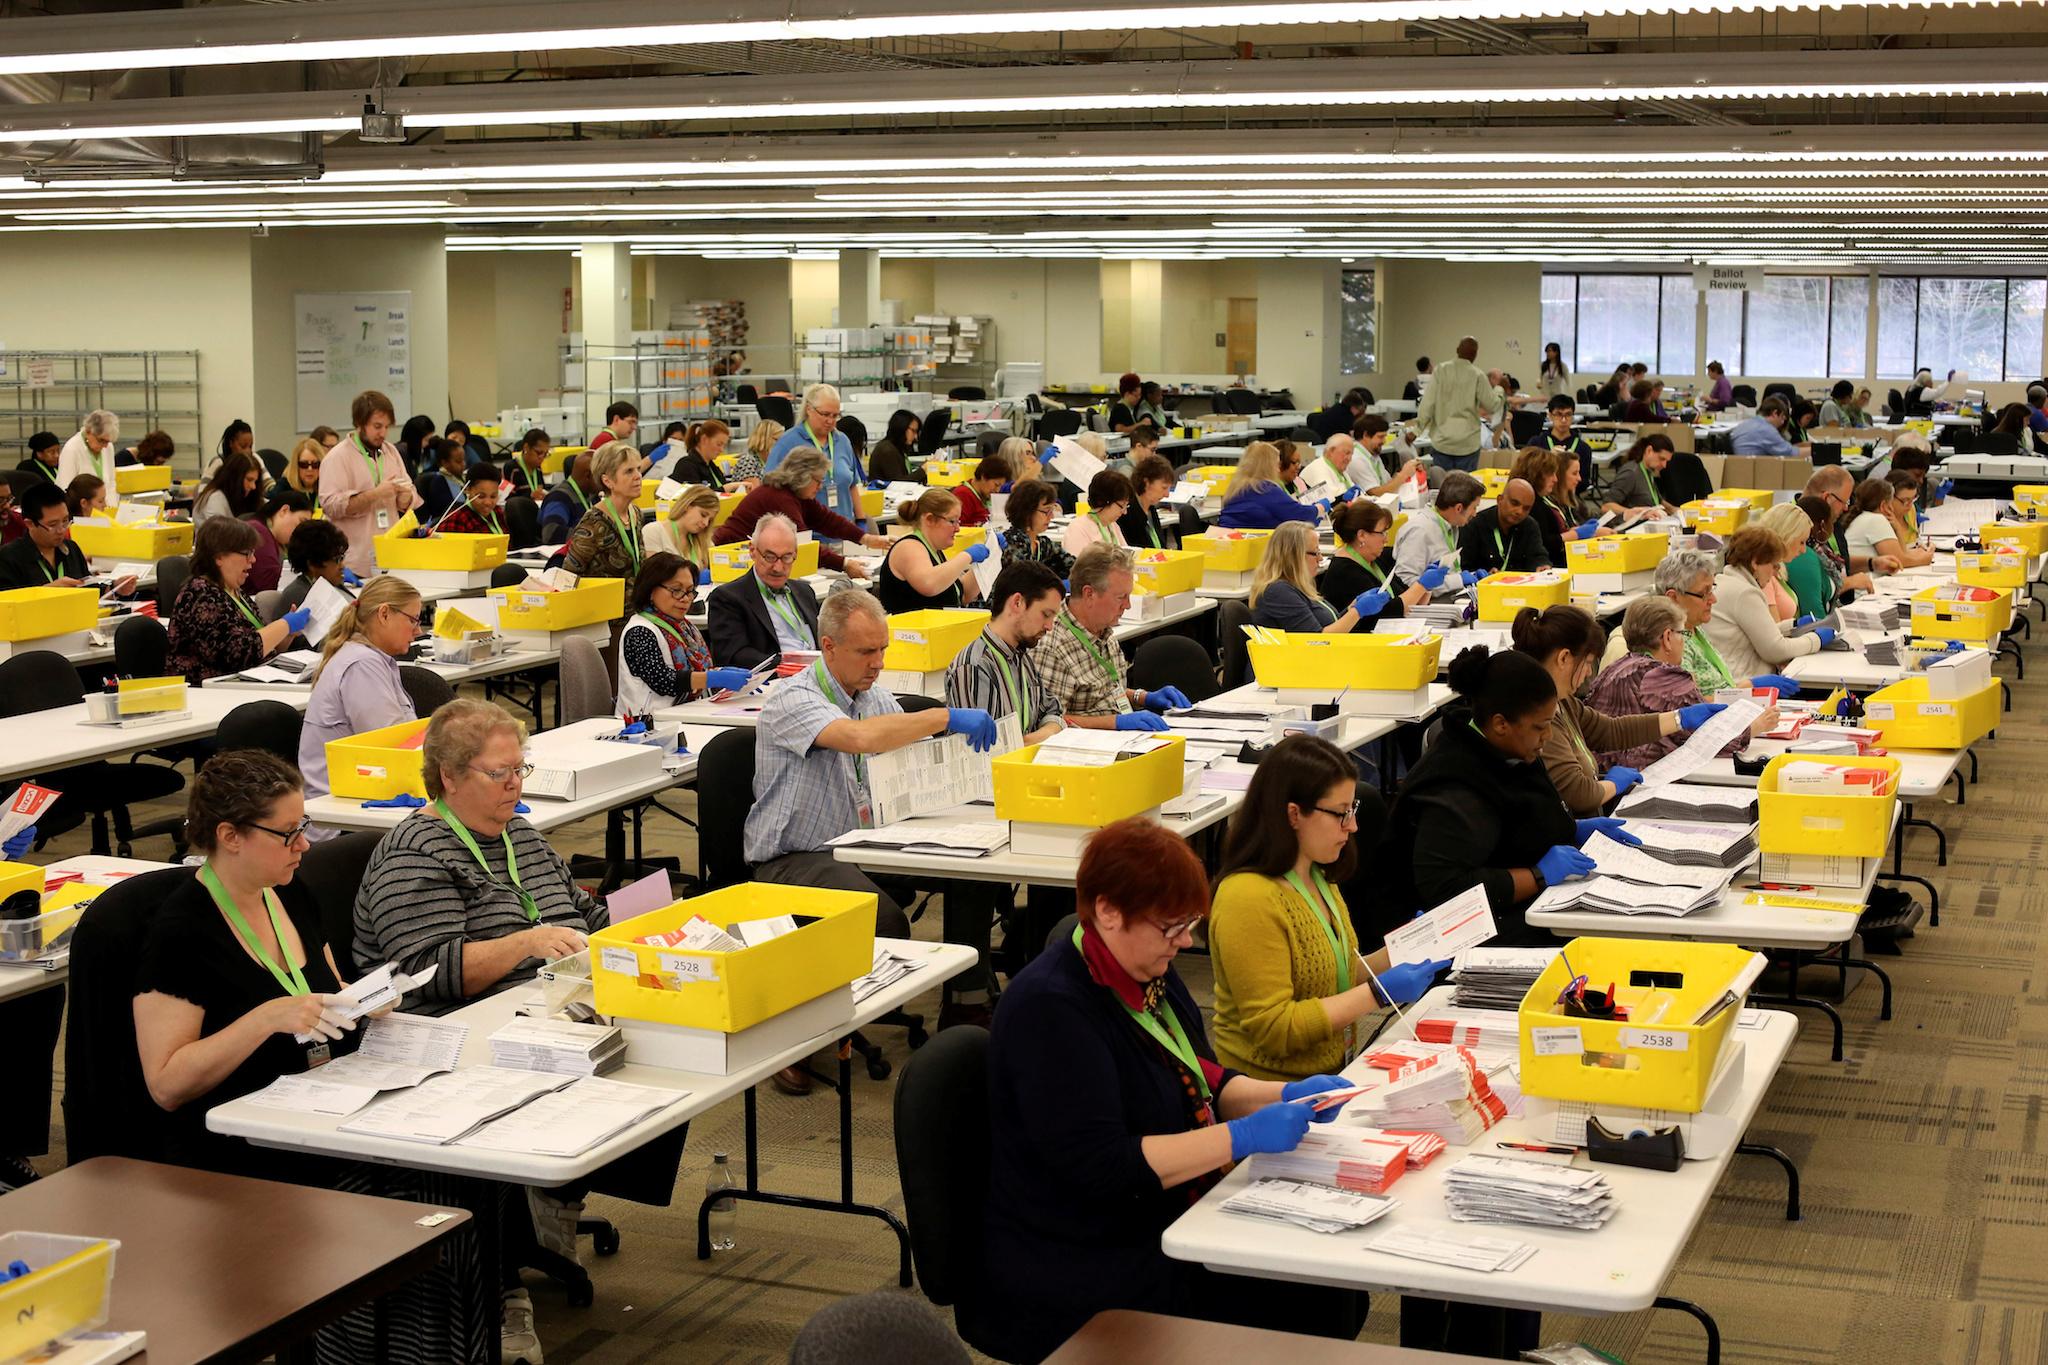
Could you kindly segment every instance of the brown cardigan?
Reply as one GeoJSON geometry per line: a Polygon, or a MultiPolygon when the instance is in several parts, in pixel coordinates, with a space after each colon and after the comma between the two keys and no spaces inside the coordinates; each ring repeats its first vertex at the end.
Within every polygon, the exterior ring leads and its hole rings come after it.
{"type": "Polygon", "coordinates": [[[1659,714],[1614,717],[1592,710],[1574,697],[1561,698],[1541,754],[1552,781],[1574,819],[1599,816],[1603,804],[1600,786],[1601,775],[1595,756],[1598,752],[1631,749],[1658,739],[1662,721],[1659,714]]]}

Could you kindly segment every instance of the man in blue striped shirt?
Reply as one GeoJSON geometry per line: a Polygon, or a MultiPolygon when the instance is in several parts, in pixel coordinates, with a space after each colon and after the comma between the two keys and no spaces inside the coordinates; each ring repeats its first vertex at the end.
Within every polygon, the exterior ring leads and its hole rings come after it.
{"type": "Polygon", "coordinates": [[[1044,682],[1031,655],[1058,615],[1064,598],[1059,579],[1044,564],[1031,560],[1012,560],[997,577],[990,592],[991,619],[981,635],[956,657],[946,672],[945,691],[948,705],[982,710],[997,719],[1016,714],[1026,744],[1038,744],[1064,727],[1057,700],[1044,682]]]}

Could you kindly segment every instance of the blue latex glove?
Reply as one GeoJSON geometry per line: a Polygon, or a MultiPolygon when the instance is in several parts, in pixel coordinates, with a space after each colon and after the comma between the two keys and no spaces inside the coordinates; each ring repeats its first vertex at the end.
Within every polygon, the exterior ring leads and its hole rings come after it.
{"type": "Polygon", "coordinates": [[[1834,642],[1837,637],[1837,630],[1827,627],[1816,627],[1813,633],[1820,641],[1821,645],[1824,647],[1834,642]]]}
{"type": "Polygon", "coordinates": [[[1594,518],[1585,521],[1574,529],[1574,537],[1578,539],[1590,539],[1595,537],[1600,529],[1598,519],[1594,518]]]}
{"type": "Polygon", "coordinates": [[[286,614],[282,619],[287,626],[290,634],[295,635],[302,633],[309,625],[312,614],[309,608],[302,607],[296,610],[286,614]]]}
{"type": "Polygon", "coordinates": [[[1936,496],[1940,498],[1946,498],[1954,488],[1956,482],[1952,479],[1943,479],[1936,487],[1936,496]]]}
{"type": "Polygon", "coordinates": [[[1071,590],[1070,585],[1070,580],[1066,579],[1060,580],[1061,589],[1063,594],[1070,594],[1071,590]]]}
{"type": "Polygon", "coordinates": [[[1703,702],[1680,708],[1677,713],[1678,728],[1689,732],[1697,729],[1718,713],[1725,709],[1725,703],[1703,702]]]}
{"type": "Polygon", "coordinates": [[[966,552],[972,562],[978,564],[988,559],[991,553],[990,548],[986,542],[982,542],[969,546],[966,552]]]}
{"type": "Polygon", "coordinates": [[[1432,592],[1442,587],[1448,572],[1442,565],[1432,564],[1423,570],[1416,580],[1418,585],[1432,592]]]}
{"type": "Polygon", "coordinates": [[[1449,960],[1395,964],[1386,971],[1377,974],[1378,984],[1393,1004],[1407,1004],[1419,999],[1429,990],[1437,974],[1450,964],[1449,960]]]}
{"type": "Polygon", "coordinates": [[[1191,706],[1189,699],[1177,688],[1169,686],[1149,690],[1146,695],[1145,707],[1152,712],[1162,713],[1168,710],[1184,710],[1191,706]]]}
{"type": "Polygon", "coordinates": [[[1628,832],[1623,819],[1612,817],[1597,817],[1575,821],[1577,838],[1580,846],[1595,833],[1602,833],[1617,842],[1633,847],[1640,847],[1641,840],[1628,832]]]}
{"type": "Polygon", "coordinates": [[[705,587],[710,586],[713,580],[710,570],[707,568],[698,570],[697,583],[698,587],[705,587]]]}
{"type": "Polygon", "coordinates": [[[1274,1102],[1245,1117],[1230,1121],[1227,1126],[1230,1133],[1232,1161],[1241,1161],[1254,1154],[1288,1152],[1293,1150],[1306,1134],[1313,1115],[1307,1106],[1274,1102]]]}
{"type": "Polygon", "coordinates": [[[993,534],[994,545],[996,550],[1001,551],[1006,550],[1007,546],[1007,541],[1005,535],[999,532],[993,534]]]}
{"type": "Polygon", "coordinates": [[[1588,875],[1595,869],[1594,860],[1580,852],[1577,848],[1565,845],[1555,845],[1537,861],[1535,872],[1545,886],[1554,886],[1571,879],[1588,875]]]}
{"type": "MultiPolygon", "coordinates": [[[[1310,1097],[1327,1091],[1350,1088],[1352,1083],[1340,1076],[1320,1074],[1285,1084],[1281,1093],[1282,1100],[1289,1102],[1310,1097]]],[[[1325,1123],[1334,1121],[1343,1108],[1340,1103],[1313,1114],[1312,1122],[1325,1123]]]]}
{"type": "Polygon", "coordinates": [[[1163,732],[1171,729],[1164,718],[1148,711],[1143,710],[1119,714],[1115,718],[1113,729],[1120,731],[1140,731],[1163,732]]]}
{"type": "Polygon", "coordinates": [[[880,490],[886,488],[886,481],[878,479],[870,479],[866,486],[870,490],[880,490]]]}
{"type": "Polygon", "coordinates": [[[1948,653],[1960,652],[1967,647],[1964,641],[1952,639],[1946,642],[1943,647],[1943,652],[1948,653]]]}
{"type": "Polygon", "coordinates": [[[973,708],[950,708],[948,714],[947,732],[965,736],[970,748],[976,752],[986,752],[993,748],[996,738],[996,724],[987,711],[973,708]]]}
{"type": "Polygon", "coordinates": [[[1461,575],[1463,585],[1467,588],[1475,587],[1485,576],[1482,572],[1466,570],[1461,575]]]}
{"type": "Polygon", "coordinates": [[[1775,688],[1781,698],[1798,696],[1800,689],[1797,680],[1783,675],[1754,675],[1749,681],[1753,687],[1775,688]]]}
{"type": "Polygon", "coordinates": [[[749,670],[741,668],[728,667],[709,669],[706,674],[706,684],[708,689],[723,691],[736,691],[747,686],[751,678],[749,670]]]}
{"type": "Polygon", "coordinates": [[[634,721],[622,727],[618,734],[622,737],[637,736],[646,733],[647,725],[641,721],[634,721]]]}
{"type": "Polygon", "coordinates": [[[515,802],[515,814],[531,814],[531,809],[524,801],[515,802]]]}
{"type": "Polygon", "coordinates": [[[18,861],[31,847],[37,835],[37,827],[31,826],[20,832],[0,847],[0,856],[7,861],[18,861]]]}
{"type": "Polygon", "coordinates": [[[344,568],[342,578],[344,585],[351,587],[360,587],[362,582],[359,576],[352,570],[344,568]]]}
{"type": "Polygon", "coordinates": [[[1376,588],[1361,593],[1353,600],[1352,609],[1361,617],[1374,617],[1386,609],[1391,600],[1389,593],[1383,589],[1376,588]]]}
{"type": "Polygon", "coordinates": [[[1818,618],[1814,614],[1808,613],[1799,616],[1795,621],[1795,628],[1804,628],[1808,626],[1813,625],[1818,618]]]}
{"type": "Polygon", "coordinates": [[[1348,503],[1360,496],[1361,490],[1356,485],[1347,488],[1345,492],[1339,497],[1338,501],[1348,503]]]}
{"type": "Polygon", "coordinates": [[[1639,770],[1623,765],[1615,765],[1604,775],[1604,779],[1614,785],[1616,796],[1624,794],[1641,782],[1643,776],[1639,770]]]}
{"type": "Polygon", "coordinates": [[[427,804],[423,798],[406,794],[401,794],[392,798],[380,800],[367,800],[362,803],[363,808],[420,808],[427,804]]]}

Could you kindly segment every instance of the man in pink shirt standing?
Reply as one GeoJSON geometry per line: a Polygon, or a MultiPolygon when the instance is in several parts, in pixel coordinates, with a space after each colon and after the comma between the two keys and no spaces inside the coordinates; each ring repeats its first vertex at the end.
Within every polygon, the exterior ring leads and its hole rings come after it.
{"type": "Polygon", "coordinates": [[[349,539],[345,567],[364,577],[375,572],[372,538],[386,532],[418,501],[414,486],[405,472],[402,455],[386,438],[396,418],[391,400],[379,391],[365,391],[355,398],[351,407],[352,434],[335,445],[321,464],[319,485],[320,505],[326,517],[349,539]]]}

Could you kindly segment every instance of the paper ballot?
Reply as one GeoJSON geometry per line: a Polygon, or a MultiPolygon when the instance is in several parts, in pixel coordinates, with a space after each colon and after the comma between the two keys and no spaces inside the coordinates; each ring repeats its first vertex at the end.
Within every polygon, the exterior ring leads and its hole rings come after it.
{"type": "Polygon", "coordinates": [[[871,755],[867,760],[868,785],[877,825],[884,825],[976,802],[993,802],[991,757],[1021,747],[1020,721],[1014,713],[997,721],[997,743],[989,753],[975,753],[960,734],[934,737],[885,754],[871,755]]]}
{"type": "MultiPolygon", "coordinates": [[[[395,965],[387,963],[359,978],[334,996],[336,1002],[323,1013],[338,1020],[355,1020],[395,1004],[404,995],[424,986],[436,975],[438,964],[430,964],[416,977],[395,970],[395,965]]],[[[302,1043],[313,1041],[314,1033],[295,1034],[296,1040],[302,1043]]]]}
{"type": "Polygon", "coordinates": [[[302,604],[311,613],[311,619],[302,634],[309,643],[317,645],[323,642],[344,608],[350,605],[351,598],[325,579],[317,579],[302,604]]]}
{"type": "Polygon", "coordinates": [[[1496,932],[1485,886],[1481,884],[1386,933],[1385,942],[1393,964],[1452,960],[1461,949],[1488,942],[1496,932]]]}
{"type": "Polygon", "coordinates": [[[1722,749],[1747,732],[1750,726],[1766,709],[1764,703],[1752,698],[1731,703],[1692,733],[1683,745],[1650,765],[1642,774],[1644,786],[1658,786],[1682,780],[1716,758],[1722,749]]]}
{"type": "Polygon", "coordinates": [[[39,818],[60,798],[60,792],[25,781],[13,794],[0,812],[0,843],[4,843],[38,822],[39,818]]]}
{"type": "Polygon", "coordinates": [[[340,1126],[340,1131],[440,1146],[459,1139],[490,1120],[506,1114],[537,1097],[569,1086],[576,1078],[567,1075],[490,1067],[474,1067],[439,1075],[406,1092],[388,1096],[340,1126]]]}
{"type": "Polygon", "coordinates": [[[433,1017],[397,1014],[374,1019],[365,1027],[357,1051],[304,1074],[283,1076],[246,1099],[259,1107],[344,1116],[354,1114],[386,1090],[404,1089],[422,1084],[433,1075],[455,1069],[469,1032],[467,1025],[433,1017]]]}
{"type": "Polygon", "coordinates": [[[1068,481],[1085,490],[1095,476],[1103,472],[1107,466],[1071,437],[1062,436],[1054,438],[1046,463],[1068,481]]]}

